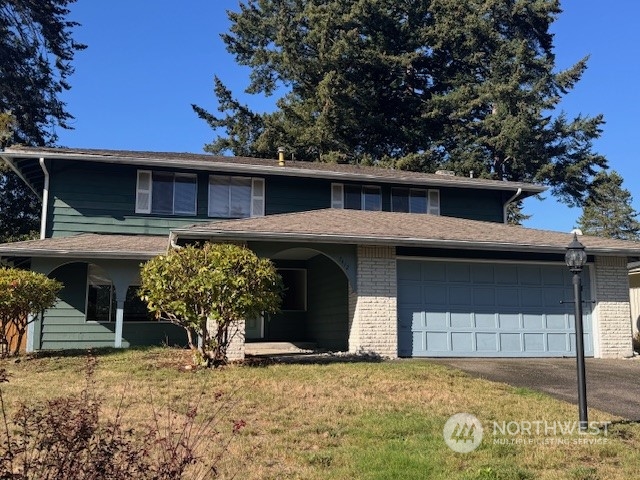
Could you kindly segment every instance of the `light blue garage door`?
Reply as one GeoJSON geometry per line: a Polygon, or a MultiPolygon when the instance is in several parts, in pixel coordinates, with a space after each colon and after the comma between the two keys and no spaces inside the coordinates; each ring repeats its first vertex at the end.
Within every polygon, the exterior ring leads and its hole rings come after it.
{"type": "MultiPolygon", "coordinates": [[[[398,339],[400,356],[429,357],[445,356],[460,357],[554,357],[575,355],[574,304],[560,301],[573,302],[572,276],[565,265],[550,265],[403,260],[398,260],[398,339]]],[[[585,355],[593,356],[591,303],[584,303],[585,355]]],[[[583,274],[583,300],[591,300],[587,269],[583,274]]]]}

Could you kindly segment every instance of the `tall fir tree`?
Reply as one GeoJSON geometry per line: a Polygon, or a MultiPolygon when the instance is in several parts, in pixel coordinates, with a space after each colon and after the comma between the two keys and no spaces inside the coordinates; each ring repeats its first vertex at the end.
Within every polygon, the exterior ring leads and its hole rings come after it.
{"type": "MultiPolygon", "coordinates": [[[[69,128],[69,122],[73,117],[67,112],[65,104],[60,98],[60,93],[70,88],[67,79],[73,72],[72,61],[76,51],[84,49],[85,45],[74,42],[70,32],[78,23],[66,20],[70,12],[68,6],[76,0],[0,0],[0,116],[1,130],[0,149],[15,143],[37,146],[54,145],[57,139],[56,127],[69,128]]],[[[37,196],[2,163],[0,167],[0,242],[30,237],[38,227],[39,209],[37,196]]]]}
{"type": "Polygon", "coordinates": [[[623,178],[615,171],[597,173],[593,183],[593,189],[584,204],[582,216],[578,220],[578,226],[584,234],[627,240],[640,240],[640,223],[637,218],[638,214],[632,207],[632,195],[627,189],[623,188],[623,178]]]}
{"type": "Polygon", "coordinates": [[[570,205],[582,204],[594,174],[607,166],[606,159],[592,151],[592,141],[600,135],[603,116],[570,118],[555,110],[563,96],[572,89],[586,68],[586,57],[567,70],[557,72],[550,25],[562,11],[557,0],[250,0],[241,3],[239,12],[229,12],[231,31],[221,36],[239,65],[251,67],[249,94],[280,95],[275,112],[258,114],[236,100],[232,92],[216,76],[214,88],[222,115],[215,115],[198,106],[192,108],[221,135],[204,149],[216,153],[272,157],[280,145],[299,160],[378,163],[400,169],[431,172],[448,168],[466,176],[472,169],[477,176],[548,184],[556,196],[570,205]]]}

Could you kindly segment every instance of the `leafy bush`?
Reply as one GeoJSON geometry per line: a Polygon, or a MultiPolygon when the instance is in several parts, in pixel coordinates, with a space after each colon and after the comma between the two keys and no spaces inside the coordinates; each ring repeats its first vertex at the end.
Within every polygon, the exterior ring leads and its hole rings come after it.
{"type": "Polygon", "coordinates": [[[636,353],[640,354],[640,332],[636,332],[632,339],[632,343],[633,349],[636,353]]]}
{"type": "MultiPolygon", "coordinates": [[[[217,476],[217,466],[226,452],[230,441],[245,425],[244,420],[237,420],[230,424],[230,435],[226,441],[215,428],[220,420],[227,420],[230,404],[224,403],[222,394],[215,394],[215,398],[223,404],[212,414],[198,422],[198,403],[191,405],[183,415],[170,408],[160,412],[152,405],[149,424],[137,431],[123,425],[125,414],[122,402],[114,418],[103,420],[100,400],[93,392],[95,359],[90,356],[86,372],[87,383],[80,393],[31,404],[21,404],[12,419],[8,419],[1,388],[0,391],[0,409],[3,421],[0,432],[4,435],[0,447],[0,478],[18,480],[52,479],[77,480],[101,479],[122,480],[129,479],[152,480],[209,479],[217,476]],[[211,439],[219,439],[218,449],[211,443],[211,439]]],[[[0,368],[0,382],[7,382],[6,372],[0,368]]]]}
{"type": "Polygon", "coordinates": [[[30,271],[11,268],[0,268],[0,339],[14,346],[14,354],[18,353],[28,325],[34,318],[30,318],[30,315],[35,315],[53,306],[56,301],[58,293],[64,285],[60,282],[49,278],[42,274],[30,271]]]}
{"type": "Polygon", "coordinates": [[[255,318],[264,313],[276,313],[281,301],[282,281],[271,261],[257,257],[251,250],[237,245],[204,243],[201,247],[188,246],[154,258],[144,265],[141,272],[141,297],[147,302],[149,310],[159,317],[186,328],[190,347],[198,352],[206,365],[219,365],[227,362],[227,349],[231,341],[238,332],[237,326],[242,320],[255,318]],[[194,334],[201,338],[200,348],[194,338],[194,334]]]}

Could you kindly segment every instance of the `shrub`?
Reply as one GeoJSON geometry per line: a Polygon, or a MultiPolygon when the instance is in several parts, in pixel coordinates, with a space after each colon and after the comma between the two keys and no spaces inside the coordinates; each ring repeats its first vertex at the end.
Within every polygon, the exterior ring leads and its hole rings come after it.
{"type": "MultiPolygon", "coordinates": [[[[226,420],[230,409],[224,402],[223,394],[215,394],[215,398],[223,404],[212,414],[198,422],[198,403],[189,406],[183,415],[170,408],[159,411],[151,404],[151,421],[138,431],[123,425],[125,414],[122,402],[114,418],[104,419],[101,410],[101,402],[93,390],[95,360],[90,356],[86,372],[87,383],[79,393],[31,404],[21,403],[12,419],[8,419],[1,389],[0,394],[0,409],[3,420],[0,430],[4,437],[0,446],[0,478],[18,480],[53,479],[76,480],[102,479],[121,480],[129,479],[152,480],[205,479],[214,478],[217,474],[217,465],[226,453],[230,440],[246,425],[242,419],[231,423],[229,441],[225,440],[215,428],[220,420],[226,420]],[[211,439],[219,439],[218,450],[211,443],[211,439]]],[[[4,370],[0,368],[0,382],[8,381],[4,370]]]]}
{"type": "Polygon", "coordinates": [[[276,313],[281,301],[282,281],[270,260],[260,258],[248,249],[237,245],[205,243],[202,247],[188,246],[154,258],[144,265],[141,272],[141,297],[147,302],[149,310],[159,317],[186,328],[190,347],[198,352],[206,365],[219,365],[227,362],[227,349],[234,336],[238,334],[237,326],[242,320],[255,318],[264,313],[276,313]],[[202,339],[198,348],[194,333],[202,339]]]}
{"type": "Polygon", "coordinates": [[[632,339],[633,350],[637,353],[640,354],[640,332],[636,332],[632,339]]]}
{"type": "Polygon", "coordinates": [[[58,293],[63,286],[60,282],[49,278],[42,274],[30,271],[3,267],[0,271],[0,335],[8,347],[9,343],[14,346],[13,355],[18,353],[28,325],[36,319],[30,315],[37,314],[53,306],[56,301],[58,293]]]}

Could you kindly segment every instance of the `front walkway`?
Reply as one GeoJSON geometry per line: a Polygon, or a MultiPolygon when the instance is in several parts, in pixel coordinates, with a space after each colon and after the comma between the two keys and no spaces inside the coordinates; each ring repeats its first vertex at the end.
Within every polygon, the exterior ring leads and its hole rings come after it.
{"type": "MultiPolygon", "coordinates": [[[[428,361],[450,366],[468,373],[472,376],[544,392],[558,399],[577,404],[577,373],[575,358],[548,359],[453,359],[429,359],[428,361]]],[[[587,395],[588,407],[598,409],[629,420],[640,421],[640,356],[629,359],[586,359],[587,395]]]]}

